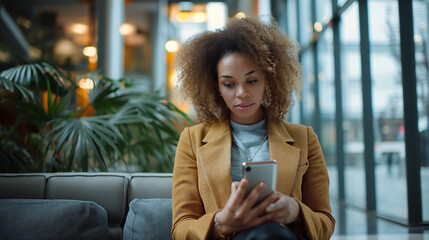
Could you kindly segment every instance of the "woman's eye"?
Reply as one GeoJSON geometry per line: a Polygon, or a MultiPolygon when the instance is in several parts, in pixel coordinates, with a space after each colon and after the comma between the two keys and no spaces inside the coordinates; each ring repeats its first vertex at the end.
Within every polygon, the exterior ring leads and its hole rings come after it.
{"type": "Polygon", "coordinates": [[[246,82],[251,85],[252,85],[256,83],[257,82],[259,81],[257,80],[250,80],[246,82]]]}
{"type": "Polygon", "coordinates": [[[232,83],[224,83],[223,85],[228,88],[232,87],[235,85],[232,83]]]}

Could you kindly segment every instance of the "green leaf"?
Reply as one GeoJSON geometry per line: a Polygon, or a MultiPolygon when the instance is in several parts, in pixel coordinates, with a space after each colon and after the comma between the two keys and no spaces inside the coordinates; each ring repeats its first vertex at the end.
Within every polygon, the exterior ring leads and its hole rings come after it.
{"type": "Polygon", "coordinates": [[[11,92],[15,91],[14,90],[14,86],[13,83],[4,77],[0,77],[1,82],[5,89],[11,92]]]}
{"type": "Polygon", "coordinates": [[[87,117],[83,118],[62,120],[58,122],[54,122],[55,127],[46,134],[51,139],[48,144],[46,151],[53,151],[55,156],[62,156],[64,159],[59,160],[69,169],[75,162],[80,171],[87,171],[89,162],[88,159],[92,158],[98,163],[100,170],[107,171],[107,161],[115,159],[115,156],[120,155],[119,150],[119,146],[122,141],[122,137],[120,133],[114,125],[109,124],[109,116],[96,116],[92,117],[87,117]]]}

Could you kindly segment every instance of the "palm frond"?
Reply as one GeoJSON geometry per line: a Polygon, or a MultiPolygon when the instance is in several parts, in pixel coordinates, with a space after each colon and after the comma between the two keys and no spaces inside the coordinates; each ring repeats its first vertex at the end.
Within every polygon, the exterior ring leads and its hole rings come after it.
{"type": "Polygon", "coordinates": [[[15,142],[10,139],[5,138],[4,134],[0,132],[0,172],[4,172],[15,173],[28,171],[33,165],[33,160],[31,156],[26,149],[20,146],[15,142]]]}
{"type": "Polygon", "coordinates": [[[50,88],[50,84],[48,82],[46,94],[47,98],[43,101],[46,101],[46,109],[43,108],[42,100],[38,99],[35,101],[23,102],[18,104],[17,108],[21,110],[21,120],[23,121],[30,122],[36,125],[40,128],[42,128],[50,121],[57,119],[64,119],[69,118],[75,111],[69,110],[72,100],[73,92],[68,92],[65,96],[61,97],[57,94],[53,94],[50,88]]]}
{"type": "Polygon", "coordinates": [[[4,77],[0,76],[0,88],[3,87],[8,91],[10,92],[14,92],[17,90],[21,95],[24,99],[26,101],[35,101],[35,97],[32,91],[29,89],[16,83],[11,81],[4,77]]]}
{"type": "Polygon", "coordinates": [[[140,98],[134,99],[125,105],[114,114],[111,121],[118,125],[125,138],[131,140],[127,150],[129,163],[132,164],[137,164],[143,168],[142,171],[146,171],[149,169],[157,171],[166,171],[168,172],[172,170],[172,161],[174,158],[175,150],[178,140],[180,131],[176,127],[182,126],[181,111],[164,102],[159,95],[153,94],[143,94],[140,98]],[[150,162],[156,158],[156,163],[150,162]]]}
{"type": "Polygon", "coordinates": [[[110,116],[106,115],[104,116],[84,117],[76,119],[70,119],[52,122],[53,128],[44,136],[49,140],[45,152],[50,152],[50,161],[56,160],[61,162],[64,171],[70,171],[74,170],[87,171],[89,166],[94,164],[98,166],[101,171],[107,171],[107,167],[106,162],[115,162],[121,155],[119,149],[124,143],[121,133],[114,124],[110,123],[110,116]],[[90,162],[91,158],[95,162],[90,162]]]}
{"type": "Polygon", "coordinates": [[[106,113],[108,114],[114,112],[123,105],[127,102],[127,97],[119,93],[121,88],[118,84],[110,82],[96,81],[95,86],[92,90],[89,95],[90,102],[93,107],[100,113],[106,113]]]}
{"type": "Polygon", "coordinates": [[[22,86],[29,87],[35,86],[37,88],[41,87],[45,88],[48,81],[53,89],[62,89],[67,85],[65,81],[70,82],[69,79],[65,78],[58,68],[46,62],[37,62],[35,63],[31,63],[19,65],[6,70],[0,73],[0,77],[7,79],[12,82],[16,83],[22,86]]]}
{"type": "Polygon", "coordinates": [[[73,92],[72,91],[68,91],[65,95],[65,96],[61,98],[59,97],[60,95],[57,90],[56,94],[53,93],[51,89],[50,84],[51,83],[47,82],[47,93],[46,91],[47,97],[46,101],[47,107],[47,115],[49,118],[49,120],[54,118],[63,116],[65,114],[61,114],[63,113],[67,114],[67,111],[65,111],[66,107],[68,107],[71,103],[71,98],[73,94],[73,92]]]}

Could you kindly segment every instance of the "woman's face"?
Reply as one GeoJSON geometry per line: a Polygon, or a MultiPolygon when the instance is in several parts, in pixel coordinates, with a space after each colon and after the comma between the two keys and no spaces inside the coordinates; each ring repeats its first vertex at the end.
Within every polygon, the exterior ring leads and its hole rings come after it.
{"type": "Polygon", "coordinates": [[[263,111],[261,107],[261,103],[264,94],[265,82],[262,71],[249,59],[239,53],[233,53],[231,54],[227,54],[220,59],[217,65],[218,79],[218,87],[223,99],[231,112],[230,118],[235,122],[242,124],[253,124],[263,119],[264,115],[263,111]]]}

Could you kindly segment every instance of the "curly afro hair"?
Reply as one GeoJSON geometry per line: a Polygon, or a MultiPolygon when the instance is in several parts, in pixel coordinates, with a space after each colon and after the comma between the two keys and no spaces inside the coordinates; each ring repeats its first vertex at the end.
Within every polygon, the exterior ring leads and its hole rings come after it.
{"type": "Polygon", "coordinates": [[[283,120],[288,112],[293,101],[293,92],[300,93],[302,82],[302,68],[299,62],[298,55],[299,46],[286,35],[280,32],[274,20],[270,23],[264,23],[255,18],[234,18],[228,22],[225,28],[214,32],[204,32],[189,39],[180,49],[175,59],[175,64],[177,68],[178,86],[185,97],[191,100],[196,110],[199,121],[210,123],[223,120],[229,117],[230,112],[218,90],[218,82],[217,65],[220,59],[227,54],[234,53],[240,53],[250,59],[262,70],[266,82],[263,99],[263,105],[266,117],[283,120]]]}

